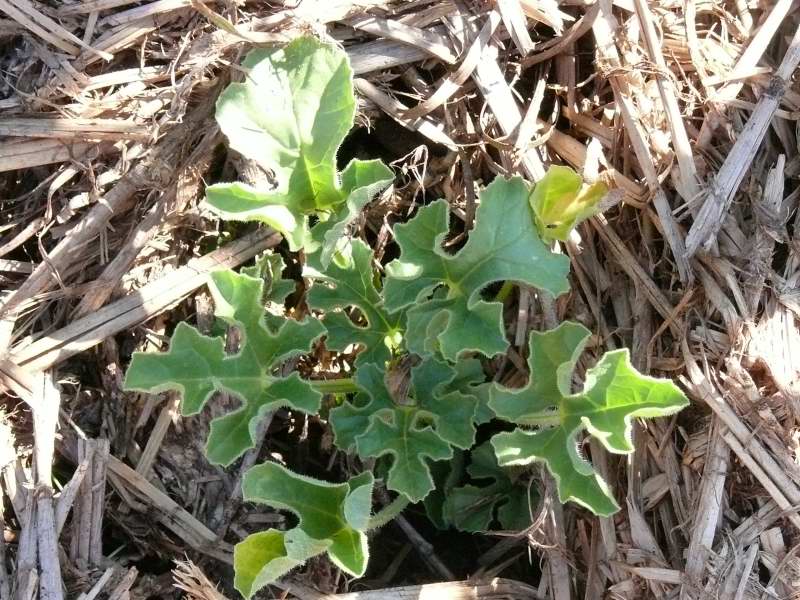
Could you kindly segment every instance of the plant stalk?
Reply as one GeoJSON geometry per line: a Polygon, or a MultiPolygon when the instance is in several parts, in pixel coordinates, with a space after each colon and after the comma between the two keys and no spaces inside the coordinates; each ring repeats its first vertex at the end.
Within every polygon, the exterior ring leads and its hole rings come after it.
{"type": "Polygon", "coordinates": [[[384,526],[397,516],[410,504],[410,500],[405,496],[401,494],[370,518],[366,531],[377,529],[384,526]]]}
{"type": "Polygon", "coordinates": [[[359,390],[352,378],[339,378],[341,379],[323,380],[309,380],[309,382],[315,390],[323,394],[332,394],[355,393],[359,390]]]}
{"type": "Polygon", "coordinates": [[[536,413],[532,413],[515,420],[516,423],[526,426],[551,427],[561,425],[561,417],[558,412],[550,411],[543,411],[536,413]]]}

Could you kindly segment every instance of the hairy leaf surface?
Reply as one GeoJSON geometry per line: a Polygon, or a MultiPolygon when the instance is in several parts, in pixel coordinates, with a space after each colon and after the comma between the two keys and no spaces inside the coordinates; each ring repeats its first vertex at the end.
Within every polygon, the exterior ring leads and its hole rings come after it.
{"type": "MultiPolygon", "coordinates": [[[[264,279],[230,271],[212,273],[209,285],[214,300],[216,316],[238,329],[241,335],[241,348],[236,354],[226,355],[223,338],[204,336],[188,324],[180,323],[174,332],[168,353],[135,353],[125,378],[125,389],[154,393],[167,390],[176,390],[183,394],[182,413],[187,416],[198,413],[214,391],[227,391],[242,400],[242,408],[212,421],[206,454],[213,463],[227,465],[252,446],[257,423],[267,411],[283,406],[313,414],[320,409],[321,395],[295,373],[287,377],[275,376],[274,371],[285,359],[310,351],[312,344],[325,332],[318,320],[308,318],[302,321],[272,318],[268,327],[264,309],[264,279]]],[[[275,288],[283,293],[287,287],[278,283],[275,288]]]]}
{"type": "Polygon", "coordinates": [[[258,189],[243,183],[226,183],[207,187],[207,200],[212,209],[224,219],[262,221],[284,234],[292,250],[322,248],[323,263],[327,264],[347,225],[376,193],[387,186],[393,177],[391,171],[379,161],[353,161],[340,176],[336,167],[336,152],[353,124],[355,105],[351,70],[346,53],[337,47],[323,43],[312,37],[300,37],[284,47],[255,49],[248,54],[242,65],[248,74],[243,82],[230,84],[218,99],[216,117],[232,148],[258,163],[265,171],[274,175],[275,188],[271,190],[258,189]],[[321,220],[318,233],[309,232],[308,215],[318,215],[321,220]]]}
{"type": "Polygon", "coordinates": [[[448,233],[448,204],[442,200],[422,208],[410,222],[395,227],[395,235],[402,252],[400,258],[388,264],[384,297],[386,308],[392,311],[413,305],[408,311],[408,348],[413,352],[427,355],[437,348],[446,359],[454,361],[464,352],[477,351],[492,357],[508,348],[502,321],[502,303],[481,300],[481,291],[490,283],[508,280],[536,286],[556,295],[567,292],[568,257],[551,253],[539,237],[528,200],[529,188],[520,177],[508,180],[497,178],[482,191],[474,229],[464,247],[453,255],[445,251],[442,245],[448,233]]]}
{"type": "Polygon", "coordinates": [[[384,308],[382,298],[375,284],[375,273],[372,262],[373,252],[362,240],[352,240],[350,250],[331,262],[324,271],[311,267],[304,274],[317,282],[307,295],[310,307],[327,312],[322,320],[327,330],[326,346],[332,350],[342,351],[351,344],[359,344],[362,348],[356,360],[356,366],[370,363],[382,365],[391,359],[393,350],[402,336],[404,325],[404,315],[402,311],[391,314],[384,308]],[[342,309],[357,308],[366,321],[364,325],[356,325],[342,309]]]}
{"type": "Polygon", "coordinates": [[[384,409],[391,410],[394,406],[394,402],[384,380],[384,370],[376,364],[366,364],[357,370],[354,379],[362,391],[358,393],[352,402],[346,401],[340,406],[331,410],[329,420],[334,433],[336,446],[346,451],[351,451],[355,449],[356,439],[368,429],[372,415],[384,409]]]}
{"type": "Polygon", "coordinates": [[[246,472],[242,483],[244,499],[290,511],[298,517],[299,522],[296,528],[287,532],[266,531],[250,536],[236,547],[237,588],[248,597],[254,592],[312,556],[325,551],[339,568],[354,576],[361,576],[366,569],[368,554],[366,530],[371,514],[371,502],[373,479],[371,473],[363,473],[342,484],[335,484],[299,475],[275,463],[264,463],[253,467],[246,472]]]}
{"type": "Polygon", "coordinates": [[[572,322],[564,322],[558,328],[545,332],[532,332],[530,337],[529,382],[523,389],[510,389],[495,385],[491,388],[489,405],[499,417],[526,426],[540,426],[535,432],[520,428],[493,436],[492,443],[501,466],[529,464],[534,461],[543,461],[557,481],[560,501],[572,500],[601,515],[607,516],[617,511],[618,506],[606,483],[580,454],[577,435],[585,429],[610,451],[619,454],[630,454],[634,449],[631,440],[631,419],[664,416],[677,412],[688,404],[687,398],[671,381],[657,379],[640,374],[631,365],[627,349],[607,352],[596,365],[587,371],[584,387],[581,392],[571,394],[571,382],[576,363],[591,333],[584,326],[572,322]]]}
{"type": "Polygon", "coordinates": [[[234,568],[235,572],[234,587],[248,600],[258,590],[281,577],[310,558],[322,553],[330,547],[330,540],[316,540],[308,536],[299,527],[288,531],[270,529],[252,534],[234,547],[234,568]]]}
{"type": "Polygon", "coordinates": [[[370,420],[370,425],[366,432],[357,438],[357,450],[362,457],[379,457],[387,454],[392,456],[392,464],[389,470],[387,488],[403,494],[413,502],[421,501],[434,487],[427,460],[438,460],[450,458],[452,454],[452,447],[436,433],[430,426],[425,424],[422,415],[414,407],[399,406],[392,409],[387,409],[374,414],[370,420]]]}
{"type": "Polygon", "coordinates": [[[322,266],[327,268],[335,251],[346,247],[346,235],[349,225],[356,220],[366,205],[379,193],[388,187],[394,179],[394,173],[380,160],[363,160],[353,159],[341,174],[341,189],[344,202],[325,213],[318,213],[321,219],[311,230],[312,242],[309,247],[310,252],[320,247],[319,259],[322,266]]]}
{"type": "Polygon", "coordinates": [[[391,456],[391,463],[388,473],[387,486],[415,502],[424,498],[434,487],[428,460],[449,459],[453,454],[453,448],[468,448],[475,440],[475,418],[478,407],[478,398],[457,388],[467,389],[475,374],[468,371],[460,374],[450,365],[430,357],[412,369],[408,398],[393,399],[384,379],[385,372],[374,364],[365,365],[358,370],[355,382],[364,390],[355,399],[331,411],[330,418],[337,445],[346,450],[356,449],[361,458],[391,456]]]}

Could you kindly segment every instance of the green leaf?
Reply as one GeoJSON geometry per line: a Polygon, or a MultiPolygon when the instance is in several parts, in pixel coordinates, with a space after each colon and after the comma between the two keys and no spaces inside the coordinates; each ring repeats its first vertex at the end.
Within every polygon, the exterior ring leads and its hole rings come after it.
{"type": "Polygon", "coordinates": [[[496,435],[491,440],[501,466],[529,464],[534,461],[543,461],[556,479],[561,502],[574,501],[600,515],[607,516],[617,511],[618,506],[607,485],[580,454],[577,436],[584,428],[610,451],[619,454],[632,454],[631,421],[637,417],[648,418],[673,414],[689,404],[686,397],[672,381],[653,378],[640,374],[631,365],[627,349],[606,353],[594,367],[588,370],[583,390],[572,394],[570,385],[577,360],[591,334],[584,326],[571,322],[564,322],[557,328],[543,333],[532,332],[530,338],[530,382],[523,388],[514,390],[494,385],[490,392],[490,406],[498,416],[524,426],[539,426],[537,430],[518,429],[496,435]]]}
{"type": "MultiPolygon", "coordinates": [[[[277,327],[268,326],[264,310],[264,280],[229,270],[212,273],[209,285],[214,300],[216,316],[238,329],[241,335],[241,349],[235,354],[227,355],[221,338],[204,336],[191,326],[181,322],[176,329],[167,353],[135,353],[125,379],[125,389],[154,393],[169,390],[177,390],[183,395],[182,414],[189,415],[198,413],[214,391],[227,391],[242,400],[241,408],[212,422],[207,445],[207,455],[212,462],[227,465],[252,446],[256,425],[265,413],[280,407],[286,407],[314,414],[320,409],[321,395],[295,373],[288,377],[275,376],[273,372],[286,359],[309,351],[314,343],[324,332],[323,326],[315,319],[300,321],[282,319],[277,327]]],[[[283,292],[285,286],[277,282],[274,288],[283,292]]]]}
{"type": "Polygon", "coordinates": [[[356,360],[356,366],[371,363],[382,365],[392,358],[392,350],[396,347],[398,338],[402,336],[405,315],[400,311],[391,315],[385,310],[381,296],[374,283],[373,254],[369,246],[357,238],[352,243],[348,253],[331,262],[323,273],[312,265],[307,268],[304,275],[314,279],[316,283],[308,293],[308,302],[311,307],[325,312],[323,322],[327,330],[326,346],[332,350],[342,351],[351,344],[358,344],[363,348],[356,360]],[[363,325],[357,325],[341,310],[356,307],[367,322],[363,325]]]}
{"type": "Polygon", "coordinates": [[[292,251],[300,250],[310,239],[307,217],[290,197],[285,194],[262,191],[248,184],[240,182],[214,184],[206,188],[206,200],[208,205],[219,218],[230,221],[258,221],[266,224],[284,235],[292,251]]]}
{"type": "Polygon", "coordinates": [[[584,185],[582,177],[569,167],[553,165],[548,170],[544,177],[536,183],[530,198],[530,202],[536,216],[540,234],[544,240],[557,240],[566,241],[570,233],[577,224],[595,214],[599,209],[599,204],[608,191],[606,185],[600,182],[590,185],[584,185]]]}
{"type": "Polygon", "coordinates": [[[293,569],[305,563],[308,559],[325,551],[331,545],[329,540],[320,541],[309,537],[298,527],[287,532],[271,529],[250,535],[234,547],[234,587],[246,598],[251,598],[253,594],[263,587],[275,581],[293,569]]]}
{"type": "Polygon", "coordinates": [[[375,364],[366,364],[357,370],[354,379],[356,383],[363,391],[358,394],[353,403],[346,401],[340,406],[331,410],[329,417],[336,445],[346,451],[354,451],[356,444],[356,438],[368,429],[372,415],[383,409],[391,409],[394,405],[391,395],[384,381],[384,370],[375,364]]]}
{"type": "Polygon", "coordinates": [[[283,195],[288,208],[304,212],[333,207],[341,201],[335,162],[338,147],[352,126],[355,112],[355,101],[352,85],[352,73],[345,52],[311,37],[301,37],[283,47],[264,48],[250,51],[242,65],[248,72],[244,82],[230,84],[217,100],[216,118],[232,147],[241,154],[257,162],[265,171],[274,173],[278,186],[274,193],[283,195]]]}
{"type": "Polygon", "coordinates": [[[358,453],[363,457],[379,457],[389,454],[394,459],[387,479],[387,488],[403,494],[413,502],[421,501],[434,487],[433,482],[426,459],[436,460],[449,459],[452,455],[452,447],[426,424],[422,416],[414,407],[400,406],[393,409],[384,409],[374,414],[370,420],[370,428],[357,438],[358,453]]]}
{"type": "Polygon", "coordinates": [[[408,344],[411,351],[425,354],[436,345],[445,358],[454,361],[464,352],[477,351],[489,356],[504,352],[508,346],[503,327],[501,303],[481,300],[481,291],[490,283],[508,280],[539,287],[557,296],[567,291],[569,262],[567,256],[553,254],[539,238],[528,201],[529,188],[521,178],[504,179],[497,178],[480,194],[481,202],[476,214],[476,225],[464,247],[454,254],[448,254],[441,246],[449,230],[447,221],[448,205],[442,200],[422,208],[412,221],[395,227],[395,235],[402,253],[400,258],[388,264],[384,298],[387,310],[392,311],[413,305],[408,311],[408,344]],[[439,287],[444,288],[444,293],[433,293],[439,287]]]}
{"type": "Polygon", "coordinates": [[[454,368],[448,364],[429,357],[411,371],[411,391],[416,407],[433,421],[437,435],[454,446],[465,450],[474,443],[475,433],[474,419],[477,406],[477,398],[457,390],[448,390],[457,374],[454,368]]]}
{"type": "Polygon", "coordinates": [[[454,388],[457,372],[451,365],[429,357],[412,369],[409,397],[397,402],[393,399],[385,383],[385,373],[374,364],[366,365],[357,370],[356,383],[365,391],[356,398],[356,404],[347,403],[331,411],[331,422],[338,446],[350,450],[354,445],[362,458],[390,455],[391,459],[386,486],[415,502],[424,498],[434,487],[428,460],[449,459],[453,454],[453,448],[469,448],[475,439],[475,415],[479,399],[454,388]]]}
{"type": "Polygon", "coordinates": [[[434,462],[430,464],[431,472],[435,485],[435,489],[427,495],[423,502],[426,514],[438,530],[447,530],[451,525],[444,514],[447,497],[453,488],[458,485],[465,473],[465,467],[464,463],[467,453],[459,450],[448,460],[434,462]]]}
{"type": "Polygon", "coordinates": [[[292,250],[322,248],[322,264],[327,265],[347,226],[370,199],[389,184],[393,177],[391,171],[379,161],[353,161],[340,176],[336,167],[336,154],[344,138],[352,126],[355,113],[352,73],[346,53],[335,46],[323,43],[312,37],[300,37],[284,47],[252,50],[245,59],[242,67],[248,71],[244,82],[229,84],[217,101],[216,117],[232,148],[256,162],[267,172],[273,174],[276,186],[271,190],[257,189],[242,183],[225,183],[207,187],[208,205],[222,218],[232,220],[254,220],[264,222],[284,234],[292,250]],[[308,227],[308,215],[318,215],[322,221],[312,235],[308,227]]]}
{"type": "MultiPolygon", "coordinates": [[[[263,293],[266,301],[275,304],[283,304],[288,296],[295,288],[295,281],[282,279],[281,275],[285,267],[284,261],[280,255],[269,252],[258,258],[253,266],[245,267],[241,268],[241,273],[257,279],[262,279],[264,283],[263,293]]],[[[281,314],[283,311],[281,306],[281,314]]]]}
{"type": "Polygon", "coordinates": [[[473,358],[461,359],[453,365],[456,373],[454,378],[442,388],[447,391],[458,391],[465,395],[472,396],[477,399],[477,405],[474,417],[474,421],[476,425],[487,423],[495,417],[494,412],[488,407],[489,393],[492,384],[485,383],[486,377],[480,360],[473,358]]]}
{"type": "Polygon", "coordinates": [[[235,586],[247,599],[264,586],[274,581],[311,557],[326,551],[336,565],[354,576],[361,576],[365,572],[368,557],[367,540],[365,532],[371,514],[372,474],[364,473],[343,484],[334,484],[298,475],[275,463],[266,463],[249,469],[243,478],[243,492],[245,500],[259,502],[292,512],[300,518],[297,527],[287,532],[272,529],[251,535],[236,546],[234,552],[235,586]]]}
{"type": "Polygon", "coordinates": [[[376,195],[388,187],[394,179],[394,173],[380,160],[364,161],[355,159],[350,162],[342,173],[342,191],[345,202],[328,214],[320,215],[325,218],[313,227],[311,233],[314,244],[313,249],[320,248],[320,263],[323,268],[327,268],[335,252],[343,250],[346,245],[346,232],[351,223],[357,219],[364,208],[376,195]]]}
{"type": "Polygon", "coordinates": [[[447,494],[443,512],[445,519],[455,527],[463,531],[478,532],[489,530],[492,523],[497,520],[503,530],[520,531],[531,524],[530,503],[527,487],[516,483],[510,476],[507,470],[500,468],[491,445],[487,442],[475,448],[471,454],[471,461],[467,471],[473,480],[486,482],[485,485],[469,484],[451,489],[447,494]]]}
{"type": "Polygon", "coordinates": [[[374,480],[371,473],[366,472],[341,484],[335,484],[299,475],[276,463],[264,463],[253,467],[245,473],[242,485],[244,499],[291,511],[300,519],[297,528],[308,538],[325,544],[325,549],[333,562],[345,572],[358,577],[365,573],[368,557],[367,537],[365,532],[371,511],[371,497],[374,480]]]}

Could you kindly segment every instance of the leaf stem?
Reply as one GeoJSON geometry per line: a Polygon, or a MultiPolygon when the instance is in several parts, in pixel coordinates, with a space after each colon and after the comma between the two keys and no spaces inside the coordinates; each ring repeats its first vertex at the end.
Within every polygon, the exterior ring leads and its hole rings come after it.
{"type": "Polygon", "coordinates": [[[514,420],[516,423],[527,426],[551,427],[561,425],[561,417],[558,411],[547,410],[534,413],[527,414],[523,417],[514,420]]]}
{"type": "Polygon", "coordinates": [[[398,515],[410,504],[410,500],[405,496],[401,494],[370,518],[367,528],[367,532],[384,526],[398,515]]]}
{"type": "Polygon", "coordinates": [[[309,380],[310,385],[317,391],[323,394],[331,394],[354,393],[360,390],[359,389],[352,378],[339,378],[341,379],[323,380],[309,380]]]}
{"type": "Polygon", "coordinates": [[[503,302],[510,296],[516,284],[512,281],[505,281],[493,300],[499,302],[503,302]]]}

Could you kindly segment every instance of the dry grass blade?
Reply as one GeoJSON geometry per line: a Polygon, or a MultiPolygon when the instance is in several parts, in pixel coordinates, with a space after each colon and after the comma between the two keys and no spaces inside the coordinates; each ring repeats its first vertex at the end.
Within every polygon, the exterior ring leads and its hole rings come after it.
{"type": "Polygon", "coordinates": [[[467,581],[456,581],[422,585],[391,588],[383,590],[377,590],[331,595],[320,595],[317,600],[409,600],[427,598],[446,598],[450,600],[510,600],[514,598],[538,598],[536,589],[523,583],[505,579],[498,578],[485,583],[475,583],[467,581]]]}
{"type": "Polygon", "coordinates": [[[413,120],[425,116],[446,102],[452,95],[456,93],[477,67],[483,53],[488,47],[490,39],[500,21],[500,16],[496,11],[491,11],[482,28],[466,52],[463,60],[456,71],[442,82],[432,95],[416,106],[406,111],[403,115],[405,119],[413,120]]]}
{"type": "Polygon", "coordinates": [[[269,231],[253,234],[189,263],[181,269],[151,283],[135,292],[92,313],[51,334],[31,343],[12,348],[9,358],[27,369],[44,369],[98,344],[108,337],[145,321],[178,302],[191,292],[205,284],[211,271],[223,268],[231,268],[239,265],[280,241],[280,235],[269,231]]]}
{"type": "Polygon", "coordinates": [[[455,63],[457,58],[445,37],[432,31],[417,28],[406,25],[402,22],[374,17],[361,17],[347,21],[351,26],[377,36],[383,37],[408,44],[421,50],[449,64],[455,63]]]}
{"type": "Polygon", "coordinates": [[[47,119],[25,118],[11,118],[0,122],[0,135],[36,138],[84,139],[93,140],[117,140],[124,139],[146,141],[150,136],[150,128],[130,122],[107,119],[47,119]]]}
{"type": "Polygon", "coordinates": [[[190,560],[182,561],[178,560],[175,567],[172,572],[175,582],[175,587],[186,593],[188,600],[227,600],[208,579],[199,567],[190,560]]]}
{"type": "Polygon", "coordinates": [[[754,159],[787,86],[791,76],[800,64],[800,29],[798,27],[785,55],[768,86],[761,95],[745,126],[709,187],[707,195],[686,238],[686,253],[689,257],[694,255],[701,247],[707,249],[716,239],[716,234],[721,227],[734,195],[754,159]]]}
{"type": "Polygon", "coordinates": [[[106,52],[101,51],[92,47],[35,8],[29,0],[16,0],[12,3],[7,0],[0,0],[0,11],[5,13],[21,25],[69,54],[77,56],[80,50],[83,49],[105,60],[110,60],[114,57],[106,52]]]}

